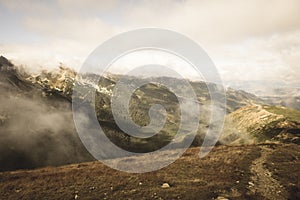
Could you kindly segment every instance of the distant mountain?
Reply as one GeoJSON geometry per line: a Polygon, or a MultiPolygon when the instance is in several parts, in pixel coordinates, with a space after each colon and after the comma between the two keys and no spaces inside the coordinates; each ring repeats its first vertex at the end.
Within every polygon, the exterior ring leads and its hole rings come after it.
{"type": "Polygon", "coordinates": [[[264,100],[267,104],[287,107],[300,110],[300,83],[288,83],[284,81],[276,80],[258,80],[254,81],[228,81],[225,83],[236,90],[244,90],[253,94],[264,100]]]}
{"type": "Polygon", "coordinates": [[[300,110],[300,87],[291,88],[287,87],[280,87],[270,91],[268,96],[267,94],[261,96],[262,99],[272,105],[277,105],[291,108],[295,109],[300,110]]]}
{"type": "Polygon", "coordinates": [[[293,143],[300,144],[300,111],[284,107],[280,107],[263,105],[253,105],[244,107],[228,115],[226,121],[223,134],[220,140],[224,144],[234,145],[249,144],[253,144],[269,142],[276,142],[293,143]]]}

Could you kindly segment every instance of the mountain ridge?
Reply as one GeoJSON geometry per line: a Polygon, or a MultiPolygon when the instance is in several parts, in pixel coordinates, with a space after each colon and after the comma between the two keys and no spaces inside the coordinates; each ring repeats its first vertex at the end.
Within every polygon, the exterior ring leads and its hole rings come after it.
{"type": "Polygon", "coordinates": [[[300,144],[300,111],[288,108],[275,106],[263,105],[253,105],[251,106],[247,106],[237,110],[227,116],[226,127],[224,128],[224,132],[221,139],[225,144],[250,144],[268,142],[284,142],[300,144]]]}

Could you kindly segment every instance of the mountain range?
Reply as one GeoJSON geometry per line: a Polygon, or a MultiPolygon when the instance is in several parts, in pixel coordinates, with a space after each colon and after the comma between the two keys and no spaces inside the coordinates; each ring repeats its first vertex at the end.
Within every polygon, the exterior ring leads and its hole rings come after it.
{"type": "MultiPolygon", "coordinates": [[[[133,83],[142,78],[122,75],[108,74],[101,76],[94,74],[85,74],[81,82],[76,82],[76,71],[62,65],[56,70],[50,71],[44,70],[37,74],[30,74],[20,67],[15,66],[7,58],[0,56],[0,89],[1,95],[0,118],[0,133],[1,137],[0,156],[1,170],[9,170],[23,168],[33,168],[51,165],[55,166],[88,161],[93,161],[92,157],[83,146],[77,134],[72,116],[71,104],[74,84],[81,84],[88,88],[94,88],[96,92],[96,103],[95,108],[98,121],[111,141],[122,148],[136,152],[147,152],[155,150],[169,143],[178,129],[180,118],[179,100],[168,88],[155,83],[160,79],[156,77],[148,78],[151,83],[142,86],[132,94],[129,106],[132,119],[137,125],[144,126],[150,123],[149,112],[150,105],[161,104],[166,108],[166,122],[162,130],[151,138],[143,139],[130,136],[120,130],[115,121],[111,109],[111,99],[116,82],[121,79],[133,83]],[[95,79],[99,80],[98,84],[93,83],[95,79]]],[[[279,143],[294,143],[299,144],[299,110],[272,105],[267,101],[243,90],[235,90],[231,88],[226,88],[226,105],[220,108],[227,112],[223,133],[217,145],[238,145],[281,142],[279,143]]],[[[197,102],[202,110],[196,137],[192,145],[200,147],[210,123],[210,97],[208,86],[217,90],[218,86],[214,83],[196,82],[189,81],[197,97],[197,102]]],[[[180,80],[169,77],[162,78],[170,84],[180,80]]],[[[85,94],[78,94],[83,99],[85,94]]]]}

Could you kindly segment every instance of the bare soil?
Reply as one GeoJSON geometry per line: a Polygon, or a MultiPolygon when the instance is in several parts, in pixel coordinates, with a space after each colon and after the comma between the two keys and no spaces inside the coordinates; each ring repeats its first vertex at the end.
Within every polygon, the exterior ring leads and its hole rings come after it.
{"type": "Polygon", "coordinates": [[[283,186],[284,185],[281,185],[279,181],[272,177],[272,173],[264,166],[266,164],[267,160],[267,159],[273,151],[269,148],[265,146],[261,146],[261,156],[254,160],[251,165],[250,169],[252,173],[251,180],[253,182],[249,182],[249,188],[252,192],[261,194],[265,199],[271,199],[282,200],[286,199],[287,195],[287,192],[283,186]]]}
{"type": "Polygon", "coordinates": [[[83,163],[57,167],[49,167],[33,170],[22,170],[0,173],[0,199],[114,199],[215,199],[223,197],[229,199],[300,199],[300,159],[300,146],[292,144],[266,144],[264,145],[241,146],[235,147],[221,146],[215,147],[209,155],[201,159],[198,156],[199,148],[191,148],[179,159],[174,163],[163,169],[153,172],[141,174],[131,174],[114,170],[98,162],[83,163]],[[162,188],[163,183],[167,183],[171,187],[162,188]]]}

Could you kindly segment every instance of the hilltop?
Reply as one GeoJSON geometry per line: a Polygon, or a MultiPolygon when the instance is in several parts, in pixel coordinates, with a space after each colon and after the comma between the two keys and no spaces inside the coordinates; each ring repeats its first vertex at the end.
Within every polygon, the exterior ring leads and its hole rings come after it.
{"type": "Polygon", "coordinates": [[[230,113],[227,117],[225,124],[224,132],[222,136],[221,141],[226,144],[236,145],[241,144],[254,144],[266,142],[276,142],[293,143],[300,144],[300,111],[289,108],[283,107],[264,105],[254,105],[241,108],[232,113],[230,113]]]}

